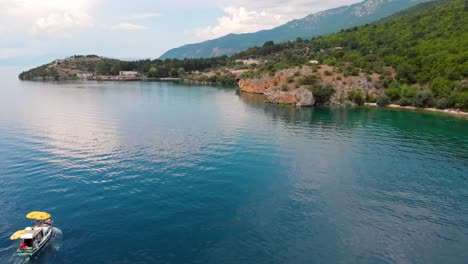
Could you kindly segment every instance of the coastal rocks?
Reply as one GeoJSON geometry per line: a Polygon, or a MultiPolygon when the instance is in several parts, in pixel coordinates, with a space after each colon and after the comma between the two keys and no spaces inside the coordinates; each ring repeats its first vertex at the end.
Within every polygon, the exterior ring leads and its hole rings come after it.
{"type": "Polygon", "coordinates": [[[358,91],[366,100],[373,101],[384,91],[380,83],[380,74],[375,73],[371,74],[360,72],[354,75],[345,74],[341,68],[335,66],[323,65],[313,67],[305,66],[292,68],[276,71],[274,76],[266,74],[256,77],[245,77],[240,79],[238,91],[243,92],[261,94],[265,94],[269,102],[292,104],[305,106],[314,105],[316,98],[321,104],[342,105],[349,105],[349,93],[358,91]],[[322,91],[331,90],[326,87],[332,87],[334,92],[330,97],[325,100],[319,96],[310,100],[308,92],[318,89],[318,96],[322,91]],[[304,89],[295,89],[300,87],[304,89]]]}
{"type": "Polygon", "coordinates": [[[378,97],[377,96],[383,92],[382,88],[378,88],[376,84],[378,79],[378,75],[375,75],[370,81],[366,77],[358,76],[357,77],[353,76],[347,77],[345,81],[339,80],[322,80],[321,85],[331,84],[335,90],[335,92],[330,99],[329,104],[334,105],[349,104],[349,93],[354,90],[362,92],[364,96],[374,100],[378,97]]]}
{"type": "Polygon", "coordinates": [[[252,79],[241,79],[239,82],[239,87],[243,92],[254,93],[262,94],[268,89],[272,87],[276,86],[282,81],[280,77],[265,76],[261,76],[263,77],[252,79]]]}
{"type": "Polygon", "coordinates": [[[311,91],[305,87],[301,87],[293,90],[282,91],[279,87],[275,86],[264,90],[264,94],[270,103],[277,103],[292,104],[298,106],[312,106],[316,103],[313,95],[311,91]]]}
{"type": "Polygon", "coordinates": [[[315,99],[312,93],[308,88],[302,87],[301,88],[295,89],[293,92],[297,107],[298,106],[313,106],[315,103],[315,99]]]}

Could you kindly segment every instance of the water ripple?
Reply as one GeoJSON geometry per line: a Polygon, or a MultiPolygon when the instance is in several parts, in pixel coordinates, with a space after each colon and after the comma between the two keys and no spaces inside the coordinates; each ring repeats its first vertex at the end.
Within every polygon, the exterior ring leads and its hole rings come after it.
{"type": "Polygon", "coordinates": [[[468,256],[464,247],[468,242],[468,154],[467,121],[447,116],[377,109],[358,109],[324,108],[302,109],[263,104],[263,100],[236,96],[228,89],[148,82],[123,83],[63,82],[25,82],[15,88],[21,92],[0,91],[7,95],[0,98],[0,208],[4,216],[0,221],[0,263],[15,263],[14,247],[6,235],[29,224],[23,215],[30,210],[50,211],[65,238],[51,255],[38,258],[34,263],[77,263],[85,259],[97,263],[430,263],[462,263],[468,256]]]}

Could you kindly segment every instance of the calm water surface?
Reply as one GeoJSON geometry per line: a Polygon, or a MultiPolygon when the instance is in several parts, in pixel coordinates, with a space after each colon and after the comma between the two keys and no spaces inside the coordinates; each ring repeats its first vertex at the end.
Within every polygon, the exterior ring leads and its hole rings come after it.
{"type": "Polygon", "coordinates": [[[16,243],[8,240],[11,233],[30,224],[23,216],[32,209],[52,212],[59,234],[49,247],[29,263],[468,263],[468,120],[439,114],[376,109],[289,108],[263,104],[263,100],[255,96],[235,96],[232,89],[153,82],[19,82],[13,69],[2,69],[0,93],[0,263],[23,263],[15,255],[16,243]]]}

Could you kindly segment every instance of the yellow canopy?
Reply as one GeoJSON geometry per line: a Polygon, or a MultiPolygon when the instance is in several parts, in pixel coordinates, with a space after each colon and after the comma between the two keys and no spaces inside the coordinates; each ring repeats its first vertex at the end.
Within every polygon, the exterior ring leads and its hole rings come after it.
{"type": "Polygon", "coordinates": [[[18,239],[23,235],[27,233],[27,230],[20,230],[18,231],[17,231],[13,234],[11,235],[10,239],[12,240],[16,240],[18,239]]]}
{"type": "Polygon", "coordinates": [[[26,216],[28,219],[41,220],[45,220],[50,219],[51,215],[49,213],[43,212],[34,211],[27,214],[26,216]]]}

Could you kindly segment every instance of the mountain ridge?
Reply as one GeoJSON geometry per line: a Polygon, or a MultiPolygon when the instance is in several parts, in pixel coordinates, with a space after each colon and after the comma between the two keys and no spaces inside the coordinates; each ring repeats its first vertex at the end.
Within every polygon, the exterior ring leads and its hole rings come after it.
{"type": "Polygon", "coordinates": [[[251,47],[261,45],[267,41],[282,42],[293,40],[297,38],[311,38],[326,35],[337,32],[341,30],[368,23],[374,22],[422,2],[426,2],[430,0],[367,0],[362,2],[346,6],[338,7],[311,14],[301,19],[296,19],[275,28],[251,33],[234,34],[232,33],[222,37],[197,43],[189,44],[176,48],[170,50],[161,55],[160,59],[176,58],[180,59],[185,58],[194,58],[213,57],[225,55],[231,55],[251,47]]]}

